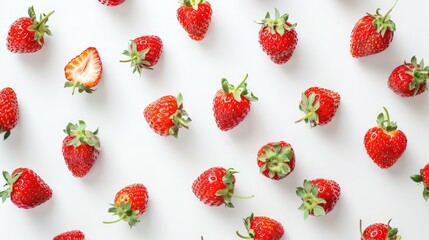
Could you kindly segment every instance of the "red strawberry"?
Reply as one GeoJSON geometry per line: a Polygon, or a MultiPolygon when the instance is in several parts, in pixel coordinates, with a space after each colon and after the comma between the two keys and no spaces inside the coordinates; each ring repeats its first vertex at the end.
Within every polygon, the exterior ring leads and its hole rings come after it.
{"type": "Polygon", "coordinates": [[[191,120],[188,116],[187,112],[183,108],[183,97],[179,92],[177,98],[170,95],[164,96],[158,99],[146,106],[144,110],[144,116],[150,127],[158,134],[162,136],[170,136],[178,137],[179,128],[183,127],[188,129],[191,120]]]}
{"type": "Polygon", "coordinates": [[[4,140],[10,136],[11,131],[17,124],[19,117],[18,101],[16,94],[12,88],[6,87],[0,91],[0,134],[4,134],[4,140]]]}
{"type": "Polygon", "coordinates": [[[33,208],[42,204],[51,199],[52,195],[52,191],[50,187],[32,170],[27,168],[18,168],[13,171],[11,175],[7,172],[3,170],[3,176],[7,183],[4,185],[9,187],[8,188],[0,192],[1,197],[3,202],[10,197],[13,204],[19,208],[28,209],[33,208]]]}
{"type": "Polygon", "coordinates": [[[393,228],[389,225],[391,220],[390,219],[387,225],[383,223],[375,223],[368,226],[365,229],[362,234],[362,221],[360,221],[361,240],[400,240],[402,236],[396,235],[398,234],[398,230],[397,228],[393,228]]]}
{"type": "Polygon", "coordinates": [[[383,51],[389,47],[390,43],[393,39],[395,28],[395,23],[391,19],[389,14],[393,9],[397,2],[396,0],[392,8],[383,16],[379,13],[380,9],[376,9],[376,14],[371,14],[367,13],[367,15],[361,18],[355,25],[352,31],[351,35],[350,52],[353,57],[362,57],[378,53],[383,51]]]}
{"type": "Polygon", "coordinates": [[[119,62],[131,62],[131,66],[133,69],[133,73],[137,71],[141,75],[143,69],[153,69],[153,66],[155,66],[159,59],[163,50],[163,44],[161,39],[157,36],[151,35],[146,36],[142,36],[132,40],[128,50],[126,50],[122,53],[130,58],[126,60],[122,60],[119,62]]]}
{"type": "Polygon", "coordinates": [[[136,225],[139,221],[139,217],[146,211],[148,202],[148,192],[146,188],[143,184],[139,183],[134,183],[136,184],[129,185],[123,188],[116,194],[114,199],[114,203],[111,208],[109,208],[108,212],[113,214],[119,216],[119,218],[113,221],[106,221],[103,223],[109,224],[118,222],[123,220],[129,223],[130,228],[136,225]]]}
{"type": "Polygon", "coordinates": [[[191,39],[198,41],[202,40],[205,36],[205,35],[208,30],[212,15],[212,9],[210,3],[205,0],[180,0],[181,5],[177,11],[177,18],[179,22],[184,29],[188,34],[191,39]]]}
{"type": "Polygon", "coordinates": [[[72,59],[64,68],[65,76],[67,80],[64,87],[72,87],[72,95],[77,87],[79,93],[86,92],[91,93],[95,90],[91,88],[96,86],[99,82],[102,76],[102,62],[97,49],[93,47],[90,47],[85,50],[79,55],[72,59]]]}
{"type": "Polygon", "coordinates": [[[296,23],[292,24],[287,21],[289,16],[288,14],[280,15],[279,11],[275,8],[275,19],[271,19],[269,11],[261,22],[262,26],[259,32],[259,42],[263,50],[270,58],[274,63],[279,64],[283,64],[287,62],[292,56],[297,44],[298,40],[296,30],[295,32],[296,23]]]}
{"type": "Polygon", "coordinates": [[[22,17],[13,22],[9,30],[7,40],[7,48],[10,52],[17,53],[32,53],[38,51],[43,48],[44,42],[44,34],[52,35],[49,28],[46,24],[49,18],[55,11],[52,11],[46,15],[47,14],[40,14],[40,20],[38,20],[35,11],[32,5],[28,10],[29,17],[22,17]]]}
{"type": "Polygon", "coordinates": [[[68,231],[60,234],[54,237],[53,240],[84,240],[85,238],[85,236],[83,232],[79,230],[71,230],[73,231],[68,231]]]}
{"type": "Polygon", "coordinates": [[[429,163],[425,165],[423,169],[420,170],[420,173],[412,176],[411,177],[412,180],[418,183],[423,182],[423,196],[426,201],[428,201],[429,197],[429,163]]]}
{"type": "Polygon", "coordinates": [[[295,166],[295,156],[294,151],[290,144],[283,141],[277,142],[271,142],[266,144],[259,149],[258,154],[257,161],[260,171],[263,175],[272,179],[277,180],[284,178],[290,174],[294,170],[295,166]]]}
{"type": "Polygon", "coordinates": [[[243,121],[248,114],[250,110],[251,105],[251,101],[256,101],[259,99],[247,90],[247,85],[246,81],[248,76],[247,73],[242,82],[238,85],[236,87],[228,83],[228,82],[224,77],[222,80],[222,89],[218,90],[215,95],[213,102],[213,108],[215,120],[218,126],[222,131],[226,131],[236,127],[239,123],[243,121]]]}
{"type": "Polygon", "coordinates": [[[397,125],[395,122],[391,122],[389,114],[386,108],[383,107],[386,114],[386,116],[382,113],[378,114],[377,121],[378,126],[372,128],[367,131],[364,137],[364,145],[369,156],[380,168],[385,169],[393,166],[396,162],[402,155],[406,149],[407,143],[407,137],[401,130],[397,129],[397,125]]]}
{"type": "Polygon", "coordinates": [[[309,122],[311,127],[314,127],[318,125],[324,125],[330,122],[335,115],[340,103],[341,96],[337,92],[330,90],[322,88],[316,87],[310,87],[302,94],[302,98],[299,107],[300,110],[305,113],[305,116],[297,121],[295,122],[299,122],[303,120],[307,123],[309,122]]]}
{"type": "Polygon", "coordinates": [[[86,175],[91,169],[98,157],[100,150],[100,142],[98,136],[97,138],[98,129],[93,132],[85,129],[86,125],[84,121],[80,120],[79,124],[75,124],[69,123],[64,131],[68,135],[63,139],[62,149],[63,155],[68,169],[72,172],[73,176],[78,177],[82,177],[86,175]]]}
{"type": "Polygon", "coordinates": [[[298,187],[296,191],[297,196],[301,198],[303,202],[299,209],[304,211],[304,220],[310,215],[317,216],[322,216],[327,214],[332,211],[339,199],[341,190],[339,184],[333,180],[329,180],[321,178],[309,181],[304,179],[303,187],[298,187]]]}
{"type": "Polygon", "coordinates": [[[125,2],[125,0],[97,0],[101,3],[107,6],[116,6],[121,4],[125,2]]]}
{"type": "Polygon", "coordinates": [[[404,64],[399,66],[394,69],[388,79],[388,87],[395,93],[403,97],[408,97],[415,96],[422,93],[426,90],[426,82],[429,78],[429,66],[425,67],[423,59],[421,60],[420,64],[417,64],[417,60],[415,56],[413,56],[410,63],[404,62],[404,64]]]}
{"type": "Polygon", "coordinates": [[[234,195],[235,178],[234,174],[238,172],[231,168],[227,169],[220,167],[213,167],[208,169],[198,176],[194,181],[192,185],[192,190],[196,197],[205,204],[212,206],[219,206],[224,204],[227,207],[233,208],[234,206],[231,201],[233,197],[240,198],[249,198],[254,196],[246,197],[242,197],[234,195]]]}
{"type": "Polygon", "coordinates": [[[252,213],[250,216],[244,219],[244,224],[248,232],[248,236],[241,235],[238,231],[236,232],[238,236],[244,239],[265,240],[279,240],[283,237],[284,233],[284,229],[281,223],[271,218],[264,216],[256,216],[252,213]]]}

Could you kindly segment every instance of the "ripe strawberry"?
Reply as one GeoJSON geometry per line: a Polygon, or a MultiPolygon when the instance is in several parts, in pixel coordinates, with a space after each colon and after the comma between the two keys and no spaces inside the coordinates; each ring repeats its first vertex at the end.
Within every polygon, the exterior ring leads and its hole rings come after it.
{"type": "Polygon", "coordinates": [[[413,56],[410,63],[404,62],[404,64],[399,66],[394,69],[388,79],[388,87],[395,93],[403,97],[408,97],[415,96],[422,93],[426,90],[426,82],[429,78],[429,66],[425,67],[423,58],[420,63],[421,64],[417,64],[417,60],[415,56],[413,56]]]}
{"type": "Polygon", "coordinates": [[[13,22],[9,30],[7,40],[7,48],[10,52],[17,53],[32,53],[38,51],[43,48],[44,42],[44,34],[51,35],[52,34],[49,28],[46,24],[49,18],[55,11],[52,11],[46,15],[47,14],[40,14],[40,20],[38,20],[33,6],[30,6],[28,10],[29,17],[22,17],[13,22]]]}
{"type": "Polygon", "coordinates": [[[411,177],[412,180],[418,183],[423,182],[423,197],[427,202],[429,198],[429,163],[425,165],[424,168],[420,170],[420,173],[412,176],[411,177]]]}
{"type": "Polygon", "coordinates": [[[3,202],[10,197],[13,204],[19,208],[28,209],[33,208],[42,204],[51,199],[52,195],[52,191],[50,187],[32,170],[27,168],[18,168],[13,171],[11,175],[7,172],[3,170],[3,176],[7,183],[4,185],[9,187],[8,188],[0,192],[1,197],[3,202]]]}
{"type": "Polygon", "coordinates": [[[247,73],[245,77],[240,84],[235,87],[229,83],[225,78],[222,78],[222,89],[218,90],[215,95],[213,102],[213,108],[215,120],[218,126],[222,131],[226,131],[236,127],[239,123],[243,121],[248,114],[250,110],[251,105],[251,101],[257,101],[258,98],[248,91],[246,81],[248,76],[247,73]]]}
{"type": "Polygon", "coordinates": [[[183,108],[183,97],[179,92],[177,98],[173,96],[169,95],[164,96],[158,99],[146,106],[144,110],[144,116],[150,127],[158,134],[162,136],[174,136],[176,139],[178,136],[179,128],[183,127],[187,129],[189,128],[189,124],[191,120],[188,116],[187,112],[183,108]]]}
{"type": "Polygon", "coordinates": [[[86,125],[84,121],[80,120],[78,124],[69,123],[64,131],[68,135],[63,139],[62,149],[63,155],[68,169],[72,172],[73,176],[78,177],[84,177],[91,169],[98,157],[100,150],[100,142],[98,136],[97,138],[98,129],[93,132],[85,129],[86,125]]]}
{"type": "Polygon", "coordinates": [[[72,87],[72,95],[77,87],[79,93],[86,92],[91,93],[95,90],[91,88],[96,86],[99,82],[102,76],[102,64],[101,59],[98,52],[96,48],[92,47],[89,47],[79,55],[72,59],[64,68],[65,76],[67,80],[64,87],[72,87]]]}
{"type": "Polygon", "coordinates": [[[362,234],[362,221],[360,221],[360,226],[361,240],[400,240],[401,238],[402,237],[398,235],[398,230],[397,228],[393,228],[389,225],[391,220],[389,220],[387,225],[383,223],[375,223],[368,226],[365,229],[362,234]]]}
{"type": "Polygon", "coordinates": [[[256,216],[252,213],[250,216],[244,219],[244,224],[248,232],[248,236],[241,235],[238,231],[236,232],[238,236],[244,239],[265,240],[279,240],[283,237],[284,233],[284,229],[281,223],[271,218],[264,216],[256,216]]]}
{"type": "Polygon", "coordinates": [[[191,39],[198,41],[203,40],[207,31],[208,31],[209,25],[211,21],[212,13],[212,9],[210,3],[205,0],[180,0],[181,5],[177,11],[177,18],[179,22],[184,29],[188,34],[191,39]]]}
{"type": "Polygon", "coordinates": [[[10,136],[11,131],[17,124],[19,117],[18,101],[16,94],[12,88],[6,87],[0,91],[0,134],[4,134],[4,140],[10,136]]]}
{"type": "Polygon", "coordinates": [[[364,137],[364,145],[369,156],[380,168],[385,169],[393,166],[396,162],[402,155],[406,149],[407,143],[407,139],[405,134],[401,130],[397,129],[397,125],[395,122],[391,122],[389,114],[386,108],[383,107],[386,114],[386,116],[382,113],[378,114],[377,121],[378,126],[372,128],[367,131],[364,137]]]}
{"type": "Polygon", "coordinates": [[[121,4],[125,2],[125,0],[97,0],[104,5],[109,6],[116,6],[121,4]]]}
{"type": "Polygon", "coordinates": [[[260,23],[262,26],[259,32],[259,42],[263,50],[270,58],[274,63],[279,64],[283,64],[287,62],[292,56],[297,44],[298,40],[296,30],[295,32],[296,23],[292,24],[287,21],[289,16],[288,14],[280,15],[279,11],[275,8],[275,19],[271,19],[269,11],[264,18],[260,23]]]}
{"type": "Polygon", "coordinates": [[[260,168],[260,172],[265,176],[272,179],[277,180],[284,178],[290,174],[294,170],[295,166],[295,156],[294,151],[290,144],[283,141],[277,142],[271,142],[266,144],[260,148],[258,152],[257,163],[260,168]]]}
{"type": "Polygon", "coordinates": [[[163,50],[163,44],[161,39],[157,36],[151,35],[142,36],[132,40],[130,46],[129,44],[129,49],[124,51],[123,54],[129,57],[129,59],[119,61],[122,62],[131,62],[131,66],[133,69],[133,73],[137,72],[141,75],[143,69],[153,69],[153,66],[155,66],[159,59],[163,50]]]}
{"type": "Polygon", "coordinates": [[[208,169],[198,176],[194,181],[192,185],[192,190],[196,197],[205,204],[212,206],[219,206],[224,204],[226,207],[233,208],[234,206],[231,201],[233,197],[238,198],[249,198],[254,196],[247,197],[243,197],[235,195],[234,194],[235,178],[234,174],[238,172],[231,168],[227,169],[220,167],[213,167],[208,169]]]}
{"type": "Polygon", "coordinates": [[[111,204],[112,207],[108,209],[108,212],[113,214],[119,216],[119,218],[113,221],[105,221],[106,224],[116,223],[122,220],[128,222],[130,228],[136,225],[139,221],[139,217],[146,211],[148,202],[148,192],[146,188],[143,184],[139,183],[135,183],[127,186],[118,191],[114,199],[114,204],[111,204]]]}
{"type": "Polygon", "coordinates": [[[85,238],[85,236],[83,232],[79,230],[72,230],[60,234],[54,237],[53,240],[84,240],[85,238]]]}
{"type": "Polygon", "coordinates": [[[335,115],[340,103],[341,96],[337,92],[330,90],[322,88],[316,87],[310,87],[302,94],[302,98],[299,107],[300,110],[305,113],[305,116],[297,121],[295,122],[299,122],[303,120],[307,123],[310,123],[310,127],[314,127],[318,125],[324,125],[330,122],[335,115]]]}
{"type": "Polygon", "coordinates": [[[341,190],[339,184],[333,180],[329,180],[321,178],[309,181],[304,179],[303,187],[298,187],[296,191],[297,196],[301,198],[303,202],[299,209],[304,211],[304,220],[310,215],[317,216],[322,216],[327,214],[332,211],[339,199],[341,190]]]}
{"type": "Polygon", "coordinates": [[[395,3],[389,11],[383,16],[379,13],[380,9],[376,9],[376,14],[371,14],[367,13],[367,15],[361,18],[355,25],[352,31],[351,35],[350,52],[352,56],[357,58],[366,56],[378,53],[383,51],[388,48],[391,41],[393,40],[394,32],[396,30],[395,23],[391,20],[390,13],[393,9],[397,2],[396,0],[395,3]]]}

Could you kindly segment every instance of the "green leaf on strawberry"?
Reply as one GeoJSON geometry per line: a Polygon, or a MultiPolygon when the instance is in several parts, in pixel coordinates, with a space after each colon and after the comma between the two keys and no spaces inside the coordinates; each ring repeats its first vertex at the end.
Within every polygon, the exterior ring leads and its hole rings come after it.
{"type": "Polygon", "coordinates": [[[77,147],[82,144],[86,144],[90,146],[93,146],[95,149],[100,150],[100,141],[97,135],[98,133],[98,128],[94,132],[87,130],[86,129],[86,124],[83,120],[79,120],[78,124],[76,124],[68,123],[65,130],[63,131],[69,136],[74,138],[68,142],[67,141],[67,145],[74,145],[72,146],[77,147]]]}
{"type": "Polygon", "coordinates": [[[379,33],[384,37],[385,32],[388,30],[392,31],[393,33],[396,29],[395,23],[392,21],[391,20],[391,16],[389,15],[393,9],[396,5],[397,4],[397,0],[396,0],[393,6],[389,9],[387,13],[383,16],[379,13],[380,9],[379,7],[376,11],[376,14],[372,14],[366,13],[373,18],[374,18],[373,23],[374,27],[376,27],[378,33],[379,33]]]}
{"type": "Polygon", "coordinates": [[[232,93],[235,100],[239,102],[241,101],[241,96],[245,97],[246,98],[251,101],[257,101],[258,99],[253,93],[248,91],[247,87],[247,83],[246,81],[248,77],[248,74],[246,74],[244,79],[236,86],[233,85],[228,83],[227,79],[223,78],[221,79],[222,89],[227,93],[232,93]]]}
{"type": "Polygon", "coordinates": [[[311,212],[314,216],[321,216],[326,214],[324,209],[320,204],[326,203],[326,199],[320,198],[318,196],[319,191],[317,187],[313,185],[311,181],[305,180],[304,181],[303,187],[298,187],[296,191],[296,195],[304,201],[298,209],[304,211],[304,219],[307,219],[311,212]]]}
{"type": "Polygon", "coordinates": [[[287,19],[288,21],[289,16],[287,13],[283,15],[280,15],[280,12],[275,7],[275,16],[272,20],[269,12],[266,13],[265,18],[261,20],[260,25],[261,23],[263,28],[266,28],[265,27],[269,28],[271,33],[273,34],[278,33],[282,35],[286,32],[284,31],[289,31],[296,27],[297,25],[296,23],[292,24],[287,24],[287,19]]]}

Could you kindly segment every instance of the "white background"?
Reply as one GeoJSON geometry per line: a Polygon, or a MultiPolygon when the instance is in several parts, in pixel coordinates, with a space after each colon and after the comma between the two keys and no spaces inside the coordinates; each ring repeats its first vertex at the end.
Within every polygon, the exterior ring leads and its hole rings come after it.
{"type": "Polygon", "coordinates": [[[367,12],[374,13],[379,6],[384,14],[395,1],[314,0],[310,2],[264,0],[211,1],[213,12],[212,22],[203,42],[195,42],[189,38],[176,19],[176,11],[179,5],[176,1],[145,1],[129,0],[117,7],[107,7],[94,0],[55,1],[41,0],[37,1],[21,0],[0,4],[1,69],[0,88],[11,86],[19,97],[20,120],[9,139],[0,143],[0,169],[11,171],[18,167],[29,167],[38,173],[53,189],[53,199],[34,209],[24,210],[16,208],[9,200],[0,206],[2,236],[17,239],[49,239],[65,230],[80,229],[92,240],[109,239],[199,239],[202,234],[207,239],[236,239],[235,230],[245,233],[241,219],[252,213],[269,216],[281,222],[285,228],[285,239],[298,240],[309,239],[332,240],[359,239],[359,219],[364,220],[364,226],[374,222],[387,222],[390,217],[404,239],[422,239],[429,219],[429,204],[422,199],[422,186],[414,183],[409,178],[428,162],[426,133],[429,114],[427,93],[411,98],[401,98],[387,88],[387,79],[393,69],[416,54],[418,59],[429,57],[426,15],[429,2],[418,0],[399,1],[391,16],[397,27],[393,42],[385,52],[361,59],[353,59],[349,53],[349,37],[355,22],[367,12]],[[380,170],[367,155],[363,145],[363,137],[367,129],[376,125],[376,117],[384,105],[388,108],[393,119],[408,138],[407,150],[397,164],[387,170],[380,170]],[[98,160],[89,174],[81,179],[73,177],[65,165],[61,150],[65,125],[84,119],[91,131],[99,127],[102,151],[98,160]],[[298,44],[292,59],[284,65],[274,65],[262,51],[258,42],[259,21],[267,11],[273,13],[275,7],[290,14],[290,22],[297,22],[298,44]],[[228,132],[222,132],[216,126],[212,111],[212,100],[223,76],[236,85],[248,73],[248,86],[260,100],[252,104],[251,113],[239,126],[228,132]],[[192,181],[203,171],[214,166],[232,167],[240,172],[236,175],[236,193],[242,195],[255,194],[254,199],[234,201],[236,208],[210,207],[201,203],[191,192],[192,181]],[[5,45],[9,24],[24,15],[31,4],[38,14],[56,10],[49,23],[54,36],[46,38],[45,47],[37,53],[21,55],[8,52],[5,45]],[[189,130],[181,129],[178,139],[160,137],[149,128],[142,113],[145,106],[162,95],[183,93],[185,107],[193,121],[189,130]],[[295,196],[295,190],[304,180],[321,177],[336,180],[342,188],[341,198],[334,210],[325,217],[304,219],[299,209],[300,199],[295,196]],[[71,94],[71,90],[62,88],[65,81],[63,67],[75,56],[91,45],[99,50],[103,64],[103,77],[94,94],[71,94]],[[325,87],[339,92],[342,98],[340,107],[333,121],[326,126],[311,128],[303,123],[293,123],[303,115],[298,109],[301,93],[310,86],[325,87]],[[145,184],[149,192],[149,207],[138,225],[130,230],[125,222],[105,226],[101,221],[113,219],[107,210],[118,189],[136,182],[145,184]],[[281,140],[289,142],[296,152],[296,168],[290,176],[280,181],[273,181],[259,174],[255,154],[264,143],[281,140]],[[160,60],[153,71],[145,71],[141,77],[133,73],[128,64],[118,63],[130,39],[151,34],[161,37],[165,47],[160,60]]]}

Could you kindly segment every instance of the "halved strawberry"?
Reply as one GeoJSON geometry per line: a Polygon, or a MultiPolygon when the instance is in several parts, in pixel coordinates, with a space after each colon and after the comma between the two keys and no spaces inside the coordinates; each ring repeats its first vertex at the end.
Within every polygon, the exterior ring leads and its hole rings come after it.
{"type": "Polygon", "coordinates": [[[77,87],[79,93],[85,92],[92,93],[95,89],[91,89],[98,84],[101,78],[102,74],[102,64],[101,59],[97,50],[95,47],[89,47],[79,55],[72,59],[64,68],[65,74],[67,81],[63,87],[72,87],[72,95],[77,87]]]}

